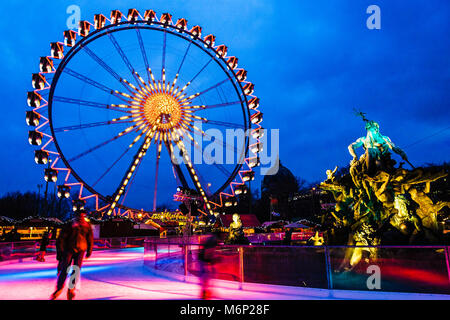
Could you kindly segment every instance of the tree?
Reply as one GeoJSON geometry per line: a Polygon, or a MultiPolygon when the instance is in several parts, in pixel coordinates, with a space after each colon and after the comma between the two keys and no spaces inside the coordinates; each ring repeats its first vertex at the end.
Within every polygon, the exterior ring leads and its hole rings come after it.
{"type": "Polygon", "coordinates": [[[56,217],[64,220],[67,216],[67,213],[71,211],[70,199],[58,199],[54,193],[48,196],[48,199],[43,198],[35,192],[27,192],[23,193],[19,192],[11,192],[0,198],[0,215],[8,216],[13,219],[18,220],[31,216],[56,217]]]}

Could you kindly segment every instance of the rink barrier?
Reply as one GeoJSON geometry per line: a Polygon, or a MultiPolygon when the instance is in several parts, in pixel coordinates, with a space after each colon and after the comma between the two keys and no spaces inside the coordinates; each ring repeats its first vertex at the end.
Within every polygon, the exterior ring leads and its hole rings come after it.
{"type": "MultiPolygon", "coordinates": [[[[36,257],[39,251],[41,240],[30,240],[28,241],[6,242],[0,242],[0,262],[16,260],[20,261],[26,259],[36,257]]],[[[120,249],[127,248],[143,247],[145,239],[153,237],[113,237],[109,238],[104,238],[94,239],[94,246],[93,250],[120,249]]],[[[50,241],[47,247],[47,254],[56,254],[56,240],[50,240],[50,241]]]]}
{"type": "MultiPolygon", "coordinates": [[[[247,284],[260,284],[338,290],[426,293],[433,294],[450,294],[450,281],[449,246],[295,246],[273,245],[220,245],[215,249],[216,261],[211,278],[219,281],[233,283],[240,288],[247,284]],[[349,263],[355,250],[361,252],[360,262],[351,267],[349,263]],[[376,259],[366,260],[366,253],[377,249],[376,259]]],[[[197,282],[202,270],[198,255],[201,248],[202,237],[192,239],[180,238],[146,239],[144,244],[144,265],[156,271],[171,274],[184,281],[197,282]]]]}

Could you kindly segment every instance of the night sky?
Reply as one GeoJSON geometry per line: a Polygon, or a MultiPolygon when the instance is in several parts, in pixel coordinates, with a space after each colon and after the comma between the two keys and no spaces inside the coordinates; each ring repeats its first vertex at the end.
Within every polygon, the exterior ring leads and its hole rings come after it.
{"type": "Polygon", "coordinates": [[[34,163],[33,148],[29,146],[27,139],[28,128],[25,123],[26,92],[31,90],[31,74],[38,71],[39,56],[50,55],[49,42],[63,41],[62,32],[66,30],[67,6],[74,4],[81,6],[81,20],[93,21],[93,15],[99,12],[109,16],[110,10],[118,9],[125,13],[133,7],[141,11],[152,9],[159,14],[170,11],[174,20],[184,16],[190,25],[201,24],[205,33],[213,33],[217,37],[216,41],[227,45],[231,53],[239,58],[239,65],[248,71],[248,79],[255,84],[255,94],[261,98],[260,110],[264,113],[263,127],[280,129],[280,160],[296,175],[311,182],[326,179],[324,170],[348,164],[351,159],[346,147],[365,133],[363,122],[353,114],[353,109],[357,108],[367,113],[368,118],[379,122],[382,134],[389,136],[395,144],[404,149],[412,163],[417,166],[427,163],[441,163],[450,159],[450,23],[450,1],[332,1],[328,0],[300,1],[212,0],[114,1],[19,1],[3,2],[0,22],[2,63],[0,64],[2,96],[1,138],[3,142],[1,165],[0,195],[14,191],[37,190],[36,184],[43,183],[43,170],[34,163]],[[366,26],[366,7],[376,3],[381,9],[381,30],[369,30],[366,26]]]}

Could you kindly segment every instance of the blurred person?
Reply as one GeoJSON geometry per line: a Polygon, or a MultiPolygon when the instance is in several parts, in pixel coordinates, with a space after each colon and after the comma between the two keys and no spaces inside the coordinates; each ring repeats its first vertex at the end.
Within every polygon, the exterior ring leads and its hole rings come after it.
{"type": "Polygon", "coordinates": [[[14,227],[6,234],[5,235],[5,241],[8,242],[12,242],[20,240],[20,237],[15,227],[14,227]]]}
{"type": "Polygon", "coordinates": [[[50,231],[45,231],[41,240],[39,253],[38,254],[36,258],[36,260],[41,262],[45,262],[45,256],[47,249],[47,247],[49,243],[53,233],[53,229],[50,229],[50,231]]]}
{"type": "Polygon", "coordinates": [[[201,298],[208,301],[212,296],[212,292],[209,285],[209,280],[213,277],[214,271],[214,265],[217,260],[216,252],[217,240],[217,236],[214,234],[212,234],[207,236],[206,240],[203,243],[199,252],[200,269],[201,285],[202,286],[201,293],[201,298]]]}
{"type": "Polygon", "coordinates": [[[286,245],[291,245],[292,241],[292,237],[293,229],[291,228],[287,228],[285,231],[285,236],[283,240],[283,244],[286,245]]]}
{"type": "MultiPolygon", "coordinates": [[[[51,295],[51,299],[55,300],[61,293],[63,291],[69,268],[72,264],[78,268],[72,272],[81,272],[83,258],[89,258],[91,255],[93,247],[93,233],[91,225],[86,219],[86,211],[82,210],[77,212],[76,217],[62,229],[56,244],[57,249],[58,271],[58,275],[57,284],[55,292],[51,295]]],[[[75,287],[76,283],[74,283],[67,291],[67,300],[73,300],[75,296],[75,287]]],[[[79,274],[75,277],[75,282],[78,278],[79,274]]]]}

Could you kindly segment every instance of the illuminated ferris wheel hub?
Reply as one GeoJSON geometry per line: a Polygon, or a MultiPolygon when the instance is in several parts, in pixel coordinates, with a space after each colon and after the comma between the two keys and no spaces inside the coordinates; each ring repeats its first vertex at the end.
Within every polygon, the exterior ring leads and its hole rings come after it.
{"type": "Polygon", "coordinates": [[[160,123],[158,125],[158,130],[170,129],[177,126],[180,121],[182,116],[182,112],[179,101],[174,97],[168,93],[157,93],[148,97],[144,103],[143,109],[145,117],[150,124],[153,125],[160,119],[160,123]]]}
{"type": "Polygon", "coordinates": [[[124,120],[131,118],[143,132],[146,132],[154,126],[156,131],[162,132],[180,127],[182,122],[185,126],[190,126],[189,121],[193,117],[189,115],[191,107],[189,104],[189,98],[185,98],[182,90],[175,89],[176,78],[173,82],[165,82],[165,76],[163,83],[160,81],[155,81],[150,69],[149,71],[152,76],[152,82],[145,82],[141,76],[136,71],[135,73],[140,82],[140,87],[138,88],[125,79],[121,80],[128,85],[131,94],[116,91],[116,93],[130,99],[130,105],[118,105],[122,108],[131,109],[132,116],[121,117],[120,120],[124,120]]]}

